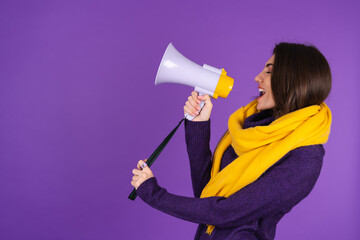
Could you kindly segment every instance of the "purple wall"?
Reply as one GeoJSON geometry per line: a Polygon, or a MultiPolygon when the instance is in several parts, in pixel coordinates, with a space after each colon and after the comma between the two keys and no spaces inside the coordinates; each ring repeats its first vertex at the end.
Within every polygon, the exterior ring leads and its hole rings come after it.
{"type": "MultiPolygon", "coordinates": [[[[185,86],[166,84],[154,86],[156,72],[166,46],[170,41],[185,56],[200,64],[206,63],[216,67],[224,67],[235,80],[234,89],[227,99],[213,100],[212,127],[212,151],[226,128],[227,119],[233,111],[249,102],[251,96],[259,94],[254,79],[270,56],[276,42],[285,41],[314,43],[323,53],[331,65],[333,77],[333,88],[327,103],[333,112],[333,124],[320,177],[311,194],[282,219],[278,226],[276,239],[358,239],[360,235],[359,222],[360,215],[359,158],[359,98],[360,30],[359,1],[291,1],[230,1],[226,2],[192,1],[163,2],[143,1],[19,1],[0,1],[0,239],[10,240],[75,239],[193,239],[197,225],[167,215],[148,206],[139,198],[134,202],[126,199],[131,190],[131,172],[139,159],[146,159],[183,116],[183,105],[193,88],[185,86]]],[[[189,166],[185,145],[184,130],[182,126],[151,169],[161,185],[174,194],[192,196],[189,166]]]]}

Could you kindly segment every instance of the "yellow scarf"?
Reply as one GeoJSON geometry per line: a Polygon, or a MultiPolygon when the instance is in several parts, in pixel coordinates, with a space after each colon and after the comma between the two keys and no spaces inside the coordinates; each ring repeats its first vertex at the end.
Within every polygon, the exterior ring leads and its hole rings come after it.
{"type": "MultiPolygon", "coordinates": [[[[247,105],[239,109],[232,114],[228,121],[228,129],[220,141],[214,153],[211,174],[211,179],[202,191],[201,198],[216,196],[228,197],[256,180],[269,168],[290,151],[301,146],[320,144],[326,143],[330,132],[332,118],[331,111],[325,103],[309,106],[287,114],[275,120],[269,126],[259,126],[243,129],[244,120],[251,115],[260,112],[256,109],[257,103],[256,99],[247,105]],[[219,172],[220,168],[221,159],[225,150],[231,145],[234,149],[236,153],[239,157],[219,172]]],[[[206,233],[210,234],[216,226],[208,225],[206,233]]]]}

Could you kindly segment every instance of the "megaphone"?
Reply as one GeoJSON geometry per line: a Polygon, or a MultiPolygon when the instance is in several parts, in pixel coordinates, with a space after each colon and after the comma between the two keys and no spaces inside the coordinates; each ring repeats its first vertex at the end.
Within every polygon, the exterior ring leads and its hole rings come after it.
{"type": "MultiPolygon", "coordinates": [[[[188,59],[176,50],[172,43],[169,44],[162,58],[155,80],[155,85],[166,83],[176,83],[190,86],[201,95],[207,94],[216,99],[219,97],[226,98],[232,89],[234,81],[232,77],[227,76],[227,72],[223,69],[219,69],[206,64],[201,66],[188,59]]],[[[193,120],[192,115],[185,114],[185,117],[189,120],[193,120]]],[[[204,105],[204,101],[201,101],[200,107],[202,109],[204,105]]]]}

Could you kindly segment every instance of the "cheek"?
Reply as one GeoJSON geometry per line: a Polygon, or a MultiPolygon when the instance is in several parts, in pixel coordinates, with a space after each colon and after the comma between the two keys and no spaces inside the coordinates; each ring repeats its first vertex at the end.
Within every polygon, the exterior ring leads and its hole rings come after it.
{"type": "Polygon", "coordinates": [[[273,93],[269,94],[268,99],[271,103],[271,104],[275,106],[275,104],[274,99],[272,94],[273,93]]]}

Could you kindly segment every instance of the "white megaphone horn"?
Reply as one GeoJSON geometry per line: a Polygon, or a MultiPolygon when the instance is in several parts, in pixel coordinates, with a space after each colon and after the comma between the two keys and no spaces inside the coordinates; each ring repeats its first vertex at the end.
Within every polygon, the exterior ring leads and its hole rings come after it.
{"type": "MultiPolygon", "coordinates": [[[[176,50],[172,43],[170,43],[167,48],[163,56],[159,67],[157,73],[155,81],[155,85],[165,83],[176,83],[190,86],[201,95],[208,94],[216,99],[219,97],[226,98],[232,89],[234,81],[234,79],[226,75],[228,73],[223,69],[219,69],[206,64],[201,66],[188,59],[176,50]]],[[[193,119],[192,115],[185,114],[185,117],[189,120],[193,119]]],[[[200,108],[204,107],[204,101],[201,101],[200,108]]]]}

